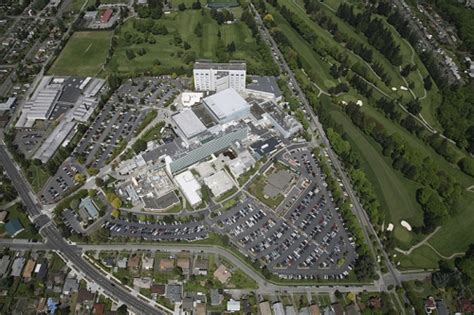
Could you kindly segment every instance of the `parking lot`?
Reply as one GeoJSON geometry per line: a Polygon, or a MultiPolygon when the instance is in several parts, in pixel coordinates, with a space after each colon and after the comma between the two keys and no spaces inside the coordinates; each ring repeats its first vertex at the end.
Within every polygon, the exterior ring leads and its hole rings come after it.
{"type": "Polygon", "coordinates": [[[156,78],[149,78],[129,80],[122,85],[117,92],[121,99],[127,103],[148,106],[155,106],[162,107],[172,100],[183,88],[189,84],[187,80],[183,79],[172,79],[169,75],[156,78]]]}
{"type": "Polygon", "coordinates": [[[161,77],[131,81],[129,80],[121,86],[106,104],[101,112],[96,118],[79,143],[74,153],[77,158],[82,160],[87,166],[99,169],[108,164],[114,156],[114,149],[124,144],[129,142],[134,135],[135,130],[149,111],[156,107],[162,107],[169,101],[173,99],[178,92],[182,85],[181,81],[165,77],[161,77]]]}
{"type": "Polygon", "coordinates": [[[220,214],[214,218],[217,226],[248,256],[259,261],[271,271],[286,279],[344,279],[349,273],[356,258],[355,243],[352,237],[345,229],[344,223],[332,200],[320,171],[310,152],[305,149],[296,149],[283,155],[282,162],[287,163],[292,168],[294,172],[301,175],[297,185],[288,194],[276,212],[272,211],[249,198],[240,204],[220,214]]]}
{"type": "Polygon", "coordinates": [[[183,223],[176,221],[170,224],[166,223],[158,223],[142,222],[120,219],[111,219],[104,223],[102,227],[110,230],[110,235],[113,237],[126,237],[157,241],[161,240],[174,241],[182,240],[191,241],[200,240],[206,238],[209,231],[207,226],[204,222],[199,220],[183,223]]]}
{"type": "Polygon", "coordinates": [[[76,184],[74,177],[77,173],[84,173],[82,166],[67,159],[60,167],[54,176],[49,179],[41,192],[40,197],[41,202],[45,204],[51,204],[57,202],[73,188],[76,184]]]}
{"type": "Polygon", "coordinates": [[[129,142],[133,135],[133,131],[141,121],[146,113],[146,111],[140,111],[121,103],[115,104],[109,101],[82,138],[75,150],[74,155],[83,160],[85,165],[99,169],[108,163],[113,154],[114,149],[123,141],[129,142]]]}

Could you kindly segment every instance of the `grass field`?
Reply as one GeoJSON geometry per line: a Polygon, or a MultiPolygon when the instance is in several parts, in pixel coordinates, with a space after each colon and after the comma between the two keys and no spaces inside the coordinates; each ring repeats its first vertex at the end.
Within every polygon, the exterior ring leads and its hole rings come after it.
{"type": "Polygon", "coordinates": [[[85,7],[95,4],[95,0],[72,0],[69,5],[68,10],[68,11],[72,11],[77,13],[81,9],[85,2],[87,2],[86,6],[85,7]]]}
{"type": "Polygon", "coordinates": [[[48,179],[51,176],[40,167],[31,164],[27,171],[27,176],[30,183],[34,191],[37,192],[41,190],[41,189],[45,184],[48,179]]]}
{"type": "Polygon", "coordinates": [[[163,17],[157,22],[167,27],[168,35],[158,35],[148,34],[156,41],[155,45],[145,42],[140,44],[128,43],[124,38],[126,33],[141,37],[145,36],[133,28],[133,20],[128,20],[122,27],[119,34],[118,46],[111,61],[108,65],[108,70],[123,73],[141,73],[147,71],[153,71],[163,73],[175,68],[191,69],[191,64],[186,64],[183,59],[183,55],[190,52],[195,54],[195,58],[217,59],[216,52],[219,41],[218,34],[220,30],[222,45],[227,45],[234,41],[237,50],[231,55],[231,59],[242,59],[247,61],[248,69],[260,67],[263,61],[259,54],[255,54],[255,40],[252,36],[250,29],[244,24],[239,22],[229,25],[219,25],[210,15],[208,10],[203,11],[203,16],[200,10],[186,10],[182,12],[173,12],[163,17]],[[126,50],[130,49],[134,50],[145,49],[147,53],[129,60],[126,55],[126,50]],[[181,44],[176,44],[174,39],[175,35],[179,35],[183,42],[187,42],[191,47],[187,52],[181,44]],[[197,37],[194,32],[198,23],[202,24],[203,32],[202,38],[197,37]]]}
{"type": "Polygon", "coordinates": [[[93,32],[75,32],[71,37],[65,46],[49,71],[50,74],[57,75],[96,76],[101,70],[102,65],[105,61],[108,51],[112,34],[110,31],[97,31],[93,32]]]}
{"type": "Polygon", "coordinates": [[[421,225],[423,220],[422,211],[415,199],[415,193],[417,188],[417,184],[404,178],[401,174],[393,169],[389,160],[381,155],[379,145],[363,133],[355,126],[345,114],[337,110],[333,110],[330,115],[342,125],[353,147],[361,157],[361,164],[369,179],[374,186],[378,199],[386,215],[384,215],[386,224],[390,222],[395,225],[395,236],[399,242],[409,245],[413,235],[400,225],[400,220],[405,220],[409,222],[414,226],[421,225]]]}

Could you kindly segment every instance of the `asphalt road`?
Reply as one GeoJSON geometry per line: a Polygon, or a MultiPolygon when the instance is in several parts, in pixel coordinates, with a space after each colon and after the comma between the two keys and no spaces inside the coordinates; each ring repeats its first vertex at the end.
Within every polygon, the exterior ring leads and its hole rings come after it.
{"type": "Polygon", "coordinates": [[[84,259],[80,253],[80,249],[75,246],[68,243],[64,240],[59,230],[52,223],[49,217],[41,213],[40,207],[34,200],[31,188],[27,182],[21,175],[7,153],[5,145],[0,145],[0,161],[27,208],[27,211],[31,221],[40,229],[40,234],[47,240],[46,244],[50,248],[58,251],[74,266],[76,270],[84,274],[88,280],[94,282],[102,288],[108,294],[118,300],[123,302],[132,310],[140,314],[165,314],[165,313],[148,304],[144,301],[132,295],[120,285],[116,285],[114,281],[110,280],[84,259]]]}

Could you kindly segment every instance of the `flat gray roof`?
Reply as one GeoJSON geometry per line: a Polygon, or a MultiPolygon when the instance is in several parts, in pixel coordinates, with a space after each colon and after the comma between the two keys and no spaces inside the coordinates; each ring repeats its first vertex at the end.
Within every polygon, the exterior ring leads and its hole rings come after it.
{"type": "Polygon", "coordinates": [[[249,85],[248,83],[246,89],[260,91],[269,93],[273,93],[276,97],[278,97],[282,95],[281,91],[279,88],[276,78],[271,76],[253,76],[251,77],[252,81],[249,85]]]}
{"type": "Polygon", "coordinates": [[[234,89],[230,88],[224,90],[203,99],[205,103],[218,119],[223,119],[232,115],[235,113],[245,109],[248,109],[250,106],[243,97],[238,94],[234,89]]]}
{"type": "Polygon", "coordinates": [[[188,138],[195,136],[202,132],[208,130],[195,113],[191,110],[185,110],[173,116],[172,117],[177,125],[185,135],[188,138]]]}
{"type": "Polygon", "coordinates": [[[206,70],[210,69],[219,70],[246,70],[246,65],[245,61],[238,61],[240,60],[231,61],[228,63],[215,63],[211,61],[207,60],[199,60],[195,62],[194,67],[195,70],[206,70]]]}

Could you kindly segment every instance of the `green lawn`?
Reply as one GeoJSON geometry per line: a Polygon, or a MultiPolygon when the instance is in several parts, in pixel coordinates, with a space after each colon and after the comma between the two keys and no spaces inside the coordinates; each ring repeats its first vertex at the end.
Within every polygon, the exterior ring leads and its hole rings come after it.
{"type": "Polygon", "coordinates": [[[400,220],[406,220],[415,226],[421,225],[423,220],[422,211],[415,198],[415,193],[417,188],[417,184],[404,178],[401,174],[393,169],[389,160],[381,154],[379,145],[363,133],[355,126],[345,114],[337,110],[333,110],[330,115],[338,122],[343,125],[344,129],[353,147],[361,157],[361,164],[369,179],[373,185],[379,201],[385,214],[385,221],[387,225],[391,221],[396,227],[394,232],[397,239],[402,243],[408,244],[412,237],[409,232],[400,225],[400,220]]]}
{"type": "Polygon", "coordinates": [[[407,256],[400,253],[396,252],[397,256],[394,260],[396,262],[400,262],[400,270],[421,269],[428,269],[437,268],[438,264],[437,262],[441,259],[432,249],[427,246],[421,246],[413,251],[410,255],[407,256]]]}
{"type": "Polygon", "coordinates": [[[93,32],[75,32],[71,37],[49,71],[50,74],[57,75],[97,76],[98,73],[100,73],[102,65],[105,61],[108,51],[112,34],[110,31],[97,31],[93,32]]]}
{"type": "Polygon", "coordinates": [[[50,176],[42,167],[31,164],[29,168],[26,171],[28,180],[32,187],[35,192],[39,192],[45,184],[47,180],[48,180],[50,176]]]}
{"type": "Polygon", "coordinates": [[[311,71],[317,84],[321,87],[325,89],[336,85],[338,83],[329,74],[329,66],[327,63],[322,61],[320,56],[314,52],[310,45],[302,38],[274,8],[267,4],[268,11],[273,15],[277,27],[286,35],[291,45],[301,58],[303,63],[303,68],[311,71]]]}
{"type": "Polygon", "coordinates": [[[145,41],[138,43],[126,40],[127,34],[131,34],[134,38],[145,38],[144,34],[139,32],[133,27],[134,19],[129,20],[120,28],[118,46],[108,66],[108,70],[123,73],[137,74],[145,72],[164,73],[169,73],[180,69],[190,71],[192,67],[192,61],[186,64],[184,58],[186,54],[194,54],[196,59],[212,59],[217,60],[216,52],[219,42],[218,34],[220,30],[222,45],[227,45],[234,41],[236,48],[235,52],[229,55],[230,59],[242,59],[247,61],[248,69],[261,68],[267,61],[262,58],[260,54],[255,53],[255,47],[256,43],[249,28],[244,24],[240,22],[228,25],[219,25],[210,15],[208,10],[187,10],[180,12],[173,12],[154,22],[166,26],[168,35],[147,35],[149,39],[155,40],[155,44],[145,41]],[[187,42],[192,47],[185,51],[182,43],[175,43],[175,36],[179,36],[183,42],[187,42]],[[197,37],[194,32],[198,23],[202,25],[202,37],[197,37]],[[134,50],[136,57],[130,60],[126,56],[126,50],[134,50]],[[147,53],[140,57],[136,52],[143,47],[147,53]]]}
{"type": "Polygon", "coordinates": [[[76,14],[81,9],[85,1],[86,3],[87,1],[86,8],[91,5],[95,4],[95,0],[72,0],[68,7],[68,11],[74,11],[76,14]]]}
{"type": "Polygon", "coordinates": [[[284,197],[284,196],[280,193],[273,197],[268,197],[267,199],[264,193],[264,188],[266,184],[266,177],[265,175],[261,175],[255,179],[250,186],[249,185],[248,191],[263,203],[267,205],[269,207],[273,209],[276,209],[281,202],[283,201],[284,197]]]}
{"type": "MultiPolygon", "coordinates": [[[[178,8],[179,4],[184,3],[187,9],[191,8],[192,4],[196,1],[194,0],[171,0],[170,3],[171,8],[175,9],[178,8]]],[[[201,3],[202,7],[204,4],[204,3],[202,0],[201,3]]]]}

